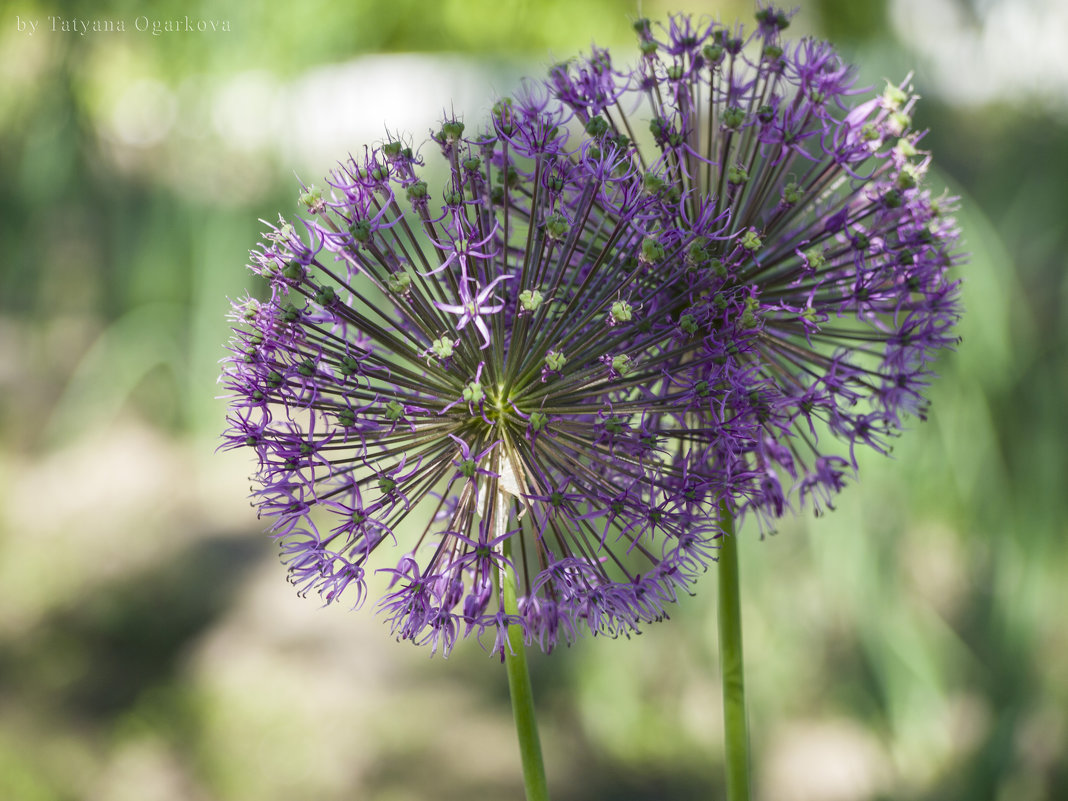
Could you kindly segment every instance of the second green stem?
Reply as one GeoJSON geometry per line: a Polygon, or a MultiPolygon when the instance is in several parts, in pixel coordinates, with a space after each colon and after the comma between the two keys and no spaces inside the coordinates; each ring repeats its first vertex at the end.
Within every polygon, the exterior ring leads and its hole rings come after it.
{"type": "Polygon", "coordinates": [[[720,538],[718,596],[720,654],[723,694],[727,801],[750,801],[750,775],[748,725],[745,699],[738,549],[733,516],[726,500],[720,507],[720,524],[724,535],[720,538]]]}

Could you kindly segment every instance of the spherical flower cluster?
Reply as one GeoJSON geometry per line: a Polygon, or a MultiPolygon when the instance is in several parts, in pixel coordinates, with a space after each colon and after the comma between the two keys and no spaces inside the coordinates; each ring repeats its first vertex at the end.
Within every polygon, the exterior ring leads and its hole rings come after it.
{"type": "Polygon", "coordinates": [[[920,183],[929,162],[909,124],[914,99],[903,85],[851,107],[852,73],[825,42],[781,42],[786,14],[762,7],[755,32],[679,16],[659,30],[639,20],[640,62],[618,71],[605,51],[555,67],[547,80],[494,105],[488,126],[471,136],[460,119],[448,118],[432,136],[449,176],[436,192],[422,178],[423,157],[403,140],[392,140],[338,166],[324,189],[304,188],[305,219],[271,227],[251,266],[270,286],[269,298],[235,303],[236,329],[223,377],[232,397],[226,445],[252,447],[260,461],[254,500],[279,542],[294,585],[332,602],[344,593],[361,603],[369,570],[389,573],[391,586],[379,605],[396,635],[447,653],[458,638],[474,634],[502,649],[508,625],[521,624],[527,641],[547,650],[583,631],[623,635],[659,618],[715,557],[718,509],[776,517],[793,502],[826,505],[854,467],[857,444],[882,449],[908,413],[923,415],[922,392],[936,351],[953,343],[957,285],[946,277],[956,239],[954,223],[920,183]],[[515,573],[519,588],[517,608],[504,607],[501,572],[515,573]]]}

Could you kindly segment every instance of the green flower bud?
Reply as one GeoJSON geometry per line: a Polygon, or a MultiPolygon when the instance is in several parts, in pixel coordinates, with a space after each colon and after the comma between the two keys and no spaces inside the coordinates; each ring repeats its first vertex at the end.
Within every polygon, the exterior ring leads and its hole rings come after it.
{"type": "Polygon", "coordinates": [[[653,173],[648,172],[643,175],[643,190],[650,194],[655,194],[662,190],[665,185],[665,181],[660,178],[653,173]]]}
{"type": "Polygon", "coordinates": [[[465,126],[463,122],[457,121],[451,121],[443,124],[441,134],[446,141],[450,143],[455,143],[462,136],[465,126]]]}
{"type": "Polygon", "coordinates": [[[280,243],[291,241],[295,235],[295,228],[290,223],[282,223],[278,230],[266,235],[269,240],[280,243]]]}
{"type": "Polygon", "coordinates": [[[783,52],[782,47],[775,45],[769,44],[764,46],[762,53],[762,59],[773,62],[778,60],[782,56],[783,52]]]}
{"type": "Polygon", "coordinates": [[[660,242],[651,237],[647,237],[642,241],[641,250],[641,260],[647,263],[656,263],[661,261],[665,256],[665,251],[660,242]]]}
{"type": "Polygon", "coordinates": [[[617,300],[611,305],[610,312],[610,316],[615,323],[627,322],[631,320],[633,315],[633,310],[630,304],[623,300],[617,300]]]}
{"type": "Polygon", "coordinates": [[[404,416],[404,409],[402,404],[396,400],[391,400],[386,405],[384,411],[384,415],[389,421],[396,422],[404,416]]]}
{"type": "Polygon", "coordinates": [[[898,109],[907,102],[908,96],[903,90],[889,82],[882,96],[885,106],[889,109],[894,110],[898,109]]]}
{"type": "Polygon", "coordinates": [[[605,135],[609,129],[609,123],[600,116],[595,116],[588,121],[585,126],[586,132],[592,137],[599,138],[605,135]]]}
{"type": "Polygon", "coordinates": [[[419,180],[409,185],[406,190],[407,198],[413,203],[428,197],[428,190],[426,182],[419,180]]]}
{"type": "Polygon", "coordinates": [[[536,311],[544,301],[544,295],[537,289],[528,289],[522,291],[519,296],[520,303],[524,310],[531,312],[536,311]]]}
{"type": "Polygon", "coordinates": [[[712,44],[704,46],[702,53],[707,61],[713,65],[718,65],[722,59],[724,54],[724,47],[720,44],[712,44]]]}
{"type": "Polygon", "coordinates": [[[824,253],[823,248],[819,246],[814,246],[802,252],[810,269],[817,271],[826,266],[826,259],[824,253]]]}
{"type": "Polygon", "coordinates": [[[632,372],[634,368],[633,361],[629,355],[625,354],[620,354],[612,357],[612,368],[622,376],[626,376],[632,372]]]}
{"type": "Polygon", "coordinates": [[[904,190],[915,188],[919,181],[919,173],[915,166],[906,164],[897,176],[895,183],[898,188],[904,190]]]}
{"type": "Polygon", "coordinates": [[[514,124],[512,120],[512,99],[506,97],[497,102],[493,107],[491,112],[493,117],[497,122],[499,130],[505,135],[510,135],[514,130],[514,124]]]}
{"type": "Polygon", "coordinates": [[[412,282],[411,276],[406,270],[391,274],[388,278],[387,283],[389,291],[395,294],[403,294],[409,290],[412,282]]]}
{"type": "Polygon", "coordinates": [[[896,143],[894,150],[902,159],[908,159],[917,155],[918,151],[913,144],[908,139],[902,138],[896,143]]]}
{"type": "Polygon", "coordinates": [[[791,181],[784,186],[782,194],[783,202],[788,205],[795,205],[803,198],[803,192],[797,183],[791,181]]]}
{"type": "Polygon", "coordinates": [[[453,341],[445,337],[440,337],[431,343],[430,349],[439,359],[444,360],[452,356],[454,352],[454,345],[453,341]]]}
{"type": "Polygon", "coordinates": [[[545,365],[550,371],[557,372],[561,371],[566,363],[566,358],[563,353],[556,351],[550,351],[546,354],[545,361],[545,365]]]}
{"type": "Polygon", "coordinates": [[[911,117],[906,113],[902,111],[895,111],[890,114],[889,118],[891,130],[900,135],[906,131],[911,124],[911,117]]]}
{"type": "Polygon", "coordinates": [[[789,20],[785,12],[770,7],[766,7],[758,10],[755,14],[756,19],[762,24],[772,24],[780,31],[788,27],[789,20]]]}
{"type": "Polygon", "coordinates": [[[741,239],[741,243],[743,247],[753,253],[762,247],[762,240],[755,229],[748,229],[743,235],[741,239]]]}
{"type": "Polygon", "coordinates": [[[738,107],[728,107],[723,114],[723,126],[732,130],[737,130],[744,123],[746,115],[744,110],[738,107]]]}
{"type": "Polygon", "coordinates": [[[686,263],[692,268],[696,267],[709,259],[711,255],[708,248],[707,239],[703,237],[698,237],[689,246],[687,250],[686,263]]]}
{"type": "Polygon", "coordinates": [[[471,381],[466,385],[462,391],[462,399],[469,403],[479,403],[484,399],[485,394],[480,382],[476,381],[471,381]]]}
{"type": "Polygon", "coordinates": [[[750,296],[746,301],[742,316],[741,325],[746,328],[754,328],[758,326],[759,322],[759,315],[760,305],[758,299],[750,296]]]}
{"type": "Polygon", "coordinates": [[[325,307],[336,301],[336,291],[330,286],[322,286],[317,292],[315,296],[315,302],[319,305],[325,307]]]}
{"type": "Polygon", "coordinates": [[[371,237],[371,223],[366,220],[357,220],[349,227],[349,231],[355,241],[361,243],[365,243],[369,241],[371,237]]]}
{"type": "Polygon", "coordinates": [[[347,377],[351,376],[357,373],[359,369],[359,362],[353,357],[349,355],[345,355],[341,357],[340,372],[347,377]]]}
{"type": "Polygon", "coordinates": [[[565,217],[559,214],[553,214],[546,217],[544,224],[545,233],[548,238],[554,240],[561,240],[565,238],[570,231],[570,226],[565,217]]]}
{"type": "Polygon", "coordinates": [[[322,200],[322,192],[313,185],[299,195],[299,202],[304,205],[310,210],[314,210],[321,208],[322,200]]]}

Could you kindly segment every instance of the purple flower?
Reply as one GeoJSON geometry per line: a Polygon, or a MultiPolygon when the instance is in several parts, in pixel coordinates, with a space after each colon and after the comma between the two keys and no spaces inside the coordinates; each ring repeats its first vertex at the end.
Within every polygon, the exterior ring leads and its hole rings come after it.
{"type": "Polygon", "coordinates": [[[472,296],[469,286],[472,280],[462,272],[459,281],[460,304],[450,304],[434,300],[434,306],[438,309],[458,316],[455,326],[456,332],[461,330],[472,321],[484,340],[481,349],[490,347],[490,333],[482,315],[500,312],[505,308],[504,303],[498,303],[486,305],[488,300],[497,300],[492,293],[495,286],[502,281],[509,280],[514,276],[505,275],[496,277],[487,285],[479,290],[478,295],[472,296]]]}
{"type": "Polygon", "coordinates": [[[648,187],[678,197],[676,219],[665,222],[660,239],[684,242],[683,257],[693,273],[688,282],[666,286],[656,301],[681,338],[688,337],[693,349],[670,373],[677,389],[687,386],[709,425],[684,469],[730,497],[736,511],[754,510],[764,522],[811,498],[818,514],[856,469],[855,448],[863,445],[884,453],[909,414],[924,419],[932,363],[938,352],[957,343],[952,328],[958,317],[957,282],[946,275],[960,261],[950,199],[933,197],[922,185],[931,157],[918,148],[923,135],[910,127],[915,98],[905,82],[857,102],[852,71],[827,43],[806,39],[794,44],[780,40],[790,16],[772,7],[760,7],[757,28],[746,38],[742,29],[676,16],[660,27],[638,20],[642,62],[631,73],[606,70],[604,53],[552,70],[553,90],[584,126],[608,142],[649,133],[656,147],[639,149],[648,187]],[[596,95],[588,91],[591,73],[599,76],[596,95]],[[709,218],[721,228],[711,236],[705,229],[709,218]],[[697,375],[689,360],[708,368],[705,376],[697,375]]]}
{"type": "Polygon", "coordinates": [[[460,119],[448,118],[432,137],[449,172],[445,187],[433,191],[420,177],[423,158],[402,141],[389,141],[337,166],[324,190],[303,189],[306,219],[271,227],[250,265],[270,286],[269,298],[235,303],[237,327],[223,374],[232,405],[224,447],[252,447],[260,462],[254,503],[271,523],[296,586],[332,602],[346,592],[359,604],[371,571],[393,576],[381,609],[396,636],[445,652],[471,633],[499,650],[512,622],[545,651],[586,631],[619,636],[665,616],[664,609],[715,559],[718,504],[776,517],[795,499],[829,507],[861,444],[883,450],[908,413],[922,415],[931,360],[953,340],[957,286],[946,278],[957,234],[946,207],[920,186],[929,161],[909,127],[913,99],[902,86],[853,107],[850,71],[822,42],[781,43],[788,16],[762,7],[756,32],[678,16],[661,29],[639,21],[641,60],[631,71],[617,70],[606,50],[552,69],[549,78],[495,104],[488,126],[471,137],[460,119]],[[505,612],[497,575],[514,569],[519,583],[518,615],[505,612]]]}

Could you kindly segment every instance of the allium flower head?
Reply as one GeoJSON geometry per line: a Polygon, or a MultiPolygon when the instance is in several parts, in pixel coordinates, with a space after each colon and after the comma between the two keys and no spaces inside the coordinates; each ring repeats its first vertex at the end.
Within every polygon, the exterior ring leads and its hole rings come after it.
{"type": "Polygon", "coordinates": [[[679,214],[664,227],[692,243],[686,253],[697,275],[679,296],[693,303],[674,318],[698,340],[689,358],[706,365],[726,362],[714,385],[715,423],[706,433],[712,459],[687,469],[730,491],[735,510],[753,509],[763,521],[779,516],[795,501],[822,511],[855,468],[858,444],[884,453],[908,414],[925,417],[924,391],[936,353],[958,341],[951,330],[958,316],[957,281],[947,278],[958,236],[949,198],[936,199],[921,185],[931,162],[910,122],[916,100],[906,81],[875,96],[854,88],[853,72],[827,43],[817,40],[783,41],[790,15],[771,7],[761,7],[754,32],[679,15],[658,27],[643,19],[635,22],[642,56],[637,68],[618,71],[605,51],[557,66],[550,75],[554,93],[589,130],[646,135],[655,145],[638,155],[643,170],[680,197],[679,214]],[[712,219],[721,230],[712,237],[694,222],[712,219]]]}
{"type": "Polygon", "coordinates": [[[271,227],[250,266],[270,284],[269,298],[235,303],[237,326],[223,378],[232,396],[226,444],[252,447],[259,459],[255,504],[270,521],[295,585],[330,602],[344,594],[362,603],[369,571],[386,572],[392,584],[379,605],[396,635],[447,653],[458,637],[476,634],[500,650],[508,623],[522,624],[527,641],[548,650],[584,630],[624,635],[655,619],[715,557],[717,505],[779,515],[793,494],[826,504],[852,468],[857,443],[881,448],[907,412],[920,412],[932,354],[952,341],[956,286],[946,279],[956,230],[920,183],[929,162],[908,122],[914,100],[902,86],[850,107],[851,73],[824,42],[781,43],[786,15],[764,7],[755,33],[680,16],[659,29],[639,21],[640,61],[632,70],[617,70],[606,51],[561,66],[493,107],[488,125],[471,135],[461,119],[449,117],[431,137],[449,176],[440,189],[423,181],[423,153],[397,138],[341,163],[321,189],[303,189],[304,219],[271,227]],[[505,612],[498,575],[514,569],[519,583],[518,614],[505,612]]]}

